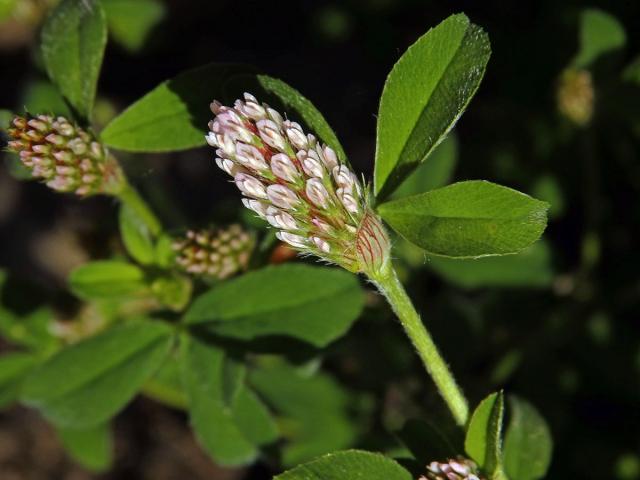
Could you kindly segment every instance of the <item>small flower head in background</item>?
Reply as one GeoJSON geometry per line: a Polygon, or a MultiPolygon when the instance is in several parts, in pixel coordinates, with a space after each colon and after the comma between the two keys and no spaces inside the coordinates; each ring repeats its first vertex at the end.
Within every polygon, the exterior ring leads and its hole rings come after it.
{"type": "Polygon", "coordinates": [[[375,272],[387,262],[389,253],[389,240],[380,220],[370,208],[367,193],[349,166],[341,160],[332,148],[320,142],[314,135],[306,134],[298,123],[287,119],[264,103],[259,103],[254,96],[244,93],[244,99],[236,101],[233,107],[224,106],[215,101],[210,105],[215,117],[209,124],[208,144],[216,148],[218,166],[231,176],[244,197],[242,203],[278,230],[277,237],[302,253],[311,254],[355,272],[375,272]]]}
{"type": "Polygon", "coordinates": [[[460,457],[456,459],[450,459],[445,462],[431,462],[427,467],[427,472],[426,476],[421,476],[419,480],[484,480],[484,477],[480,476],[476,464],[470,460],[460,457]]]}
{"type": "Polygon", "coordinates": [[[175,240],[173,248],[176,253],[176,264],[182,269],[188,273],[212,278],[225,279],[247,268],[255,243],[254,237],[239,225],[234,224],[227,227],[214,228],[198,230],[189,230],[184,237],[175,240]]]}
{"type": "Polygon", "coordinates": [[[47,115],[40,115],[33,117],[15,117],[12,122],[12,127],[7,130],[9,135],[8,149],[19,155],[21,161],[29,170],[34,178],[43,180],[50,188],[62,192],[71,192],[81,196],[100,194],[117,194],[124,184],[124,178],[121,168],[115,159],[109,156],[105,147],[86,131],[62,117],[53,118],[47,115]]]}
{"type": "Polygon", "coordinates": [[[595,96],[591,73],[586,70],[567,69],[561,74],[558,84],[556,93],[557,97],[558,111],[575,124],[579,126],[586,126],[590,121],[593,115],[594,110],[595,96]]]}

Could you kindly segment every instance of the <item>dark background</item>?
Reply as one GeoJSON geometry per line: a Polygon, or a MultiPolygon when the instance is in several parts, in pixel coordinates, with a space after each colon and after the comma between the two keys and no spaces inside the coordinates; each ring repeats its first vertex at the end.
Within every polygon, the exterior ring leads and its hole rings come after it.
{"type": "MultiPolygon", "coordinates": [[[[141,52],[132,54],[111,42],[107,49],[98,93],[109,109],[120,110],[165,79],[191,67],[214,61],[250,63],[289,83],[313,101],[334,128],[357,170],[372,178],[377,104],[387,72],[405,49],[422,34],[452,13],[463,12],[490,34],[493,53],[479,91],[456,128],[460,142],[460,158],[454,179],[484,178],[527,192],[542,174],[554,176],[561,188],[566,211],[551,221],[545,236],[552,244],[556,280],[550,289],[491,288],[466,290],[447,284],[423,268],[412,277],[410,289],[431,325],[445,355],[473,403],[499,386],[530,399],[549,421],[556,444],[549,478],[640,478],[640,472],[620,475],[620,459],[640,458],[640,355],[639,206],[640,173],[638,127],[640,109],[630,116],[620,107],[638,102],[640,90],[618,88],[613,75],[640,53],[640,7],[637,2],[523,1],[410,1],[376,0],[268,2],[168,0],[168,16],[154,29],[141,52]],[[599,7],[617,17],[627,31],[627,45],[595,73],[596,115],[590,128],[572,130],[559,117],[555,103],[555,81],[577,50],[578,13],[585,7],[599,7]],[[511,375],[492,384],[489,379],[497,362],[512,350],[523,358],[511,375]]],[[[75,307],[63,290],[66,273],[76,264],[107,252],[117,237],[114,203],[101,197],[83,201],[57,194],[36,183],[19,183],[0,165],[0,266],[48,295],[62,309],[75,307]]],[[[440,415],[442,408],[391,318],[359,323],[349,336],[331,348],[327,365],[347,386],[387,400],[391,389],[428,418],[440,415]],[[387,345],[396,342],[406,351],[399,356],[387,345]],[[361,369],[344,369],[349,360],[361,369]]],[[[140,399],[118,421],[119,459],[115,472],[98,478],[241,478],[242,472],[223,472],[213,468],[191,443],[180,416],[140,399]],[[169,447],[158,438],[179,439],[186,447],[169,447]]],[[[211,150],[203,148],[182,153],[125,158],[127,169],[170,226],[204,224],[218,215],[223,201],[236,201],[235,192],[213,165],[211,150]]],[[[50,447],[51,467],[36,466],[23,436],[51,437],[32,415],[16,408],[0,416],[0,461],[23,468],[24,478],[85,478],[50,447]],[[4,438],[14,442],[13,457],[2,452],[4,438]]],[[[0,50],[0,107],[20,111],[25,85],[43,77],[29,33],[24,33],[24,40],[0,50]]],[[[387,444],[382,421],[374,420],[358,446],[383,449],[387,444]]],[[[404,409],[381,401],[372,417],[389,415],[388,408],[404,409]]],[[[268,478],[266,465],[255,467],[246,478],[268,478]]]]}

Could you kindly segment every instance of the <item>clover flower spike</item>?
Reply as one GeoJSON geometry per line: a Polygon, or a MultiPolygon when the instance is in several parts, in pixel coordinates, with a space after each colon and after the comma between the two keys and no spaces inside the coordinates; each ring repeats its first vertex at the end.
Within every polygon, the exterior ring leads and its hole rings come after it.
{"type": "Polygon", "coordinates": [[[287,119],[264,103],[259,103],[253,95],[245,93],[243,99],[236,100],[232,108],[215,101],[210,106],[215,117],[209,124],[208,143],[216,149],[216,164],[231,177],[244,196],[242,203],[278,230],[276,237],[304,254],[311,254],[355,272],[376,272],[388,261],[390,245],[388,237],[380,220],[370,207],[368,193],[351,169],[330,146],[324,144],[311,134],[306,134],[300,124],[287,119]]]}
{"type": "Polygon", "coordinates": [[[106,149],[93,135],[62,117],[55,118],[48,115],[38,115],[34,117],[17,116],[13,119],[11,128],[7,130],[9,135],[8,150],[18,154],[21,161],[29,170],[34,178],[43,180],[53,190],[64,192],[71,192],[81,196],[100,194],[116,194],[124,186],[124,178],[121,168],[115,159],[109,155],[106,149]]]}
{"type": "Polygon", "coordinates": [[[176,239],[173,244],[173,248],[176,253],[176,264],[183,270],[194,275],[220,279],[225,279],[247,268],[252,253],[255,245],[254,237],[239,225],[234,224],[227,227],[212,228],[197,230],[189,230],[184,237],[176,239]]]}

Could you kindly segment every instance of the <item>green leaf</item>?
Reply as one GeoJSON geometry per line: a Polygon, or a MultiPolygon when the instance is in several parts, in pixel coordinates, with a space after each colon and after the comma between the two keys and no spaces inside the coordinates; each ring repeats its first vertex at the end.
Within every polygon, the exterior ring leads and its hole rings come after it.
{"type": "Polygon", "coordinates": [[[74,460],[84,467],[91,471],[96,473],[103,472],[109,468],[113,461],[113,442],[109,425],[107,424],[102,424],[86,429],[74,429],[58,428],[57,433],[65,449],[74,460]]]}
{"type": "Polygon", "coordinates": [[[379,107],[374,183],[375,193],[378,199],[384,199],[421,163],[426,159],[451,129],[466,108],[477,89],[483,76],[490,54],[490,45],[488,37],[481,28],[471,23],[463,13],[448,18],[422,36],[408,49],[394,66],[386,80],[379,107]]]}
{"type": "Polygon", "coordinates": [[[50,327],[54,319],[53,313],[49,308],[43,307],[37,309],[23,316],[19,316],[8,310],[0,306],[0,334],[14,344],[41,351],[46,351],[55,347],[58,343],[58,339],[53,335],[50,327]]]}
{"type": "Polygon", "coordinates": [[[175,311],[182,311],[186,306],[191,298],[193,288],[193,284],[190,278],[184,275],[173,273],[166,273],[154,279],[151,285],[151,290],[155,297],[165,306],[175,311]]]}
{"type": "Polygon", "coordinates": [[[43,58],[49,77],[58,87],[63,95],[82,118],[89,120],[96,93],[97,84],[107,39],[107,29],[105,15],[98,0],[63,0],[47,18],[42,31],[42,50],[43,58]]]}
{"type": "Polygon", "coordinates": [[[104,9],[106,14],[108,25],[112,38],[128,50],[132,52],[140,50],[144,45],[146,39],[151,30],[163,19],[166,13],[166,9],[162,3],[156,0],[101,0],[104,9]]]}
{"type": "Polygon", "coordinates": [[[505,438],[504,447],[504,463],[506,472],[511,480],[536,480],[544,477],[551,461],[553,443],[550,431],[544,419],[530,403],[516,396],[510,396],[509,401],[511,417],[505,438]]]}
{"type": "Polygon", "coordinates": [[[392,194],[390,198],[400,198],[425,192],[445,186],[450,182],[456,165],[458,153],[458,141],[456,136],[452,133],[447,136],[436,148],[430,157],[428,162],[425,162],[416,168],[392,194]]]}
{"type": "Polygon", "coordinates": [[[132,264],[120,261],[109,260],[91,262],[84,264],[72,271],[69,277],[69,285],[74,294],[83,299],[98,299],[128,296],[142,292],[146,289],[144,273],[140,268],[132,264]]]}
{"type": "Polygon", "coordinates": [[[12,403],[18,398],[20,385],[25,376],[36,363],[36,358],[31,354],[19,352],[20,353],[11,353],[0,357],[0,408],[3,408],[12,403]]]}
{"type": "Polygon", "coordinates": [[[501,469],[501,434],[504,409],[504,402],[502,392],[498,392],[490,395],[483,400],[474,411],[468,426],[465,441],[465,451],[478,465],[491,475],[501,469]]]}
{"type": "Polygon", "coordinates": [[[242,384],[232,407],[233,416],[239,429],[248,440],[255,445],[260,446],[266,445],[275,441],[278,437],[279,433],[278,428],[271,414],[267,408],[254,392],[246,385],[242,384]]]}
{"type": "Polygon", "coordinates": [[[600,57],[605,54],[622,48],[626,42],[626,35],[623,27],[617,19],[608,13],[598,9],[588,8],[582,11],[580,17],[580,30],[579,34],[580,48],[572,63],[575,68],[585,68],[590,66],[600,57]]]}
{"type": "MultiPolygon", "coordinates": [[[[236,395],[234,399],[229,399],[225,384],[229,381],[225,377],[228,362],[232,362],[221,349],[190,337],[185,346],[183,361],[183,377],[189,400],[190,422],[200,443],[216,462],[225,465],[238,465],[247,464],[256,458],[258,451],[256,446],[240,427],[236,421],[232,407],[226,400],[231,400],[233,404],[240,395],[236,395]]],[[[232,369],[238,374],[240,370],[232,369]]]]}
{"type": "Polygon", "coordinates": [[[122,204],[119,211],[119,223],[122,240],[129,254],[138,262],[144,265],[152,264],[155,258],[154,245],[152,239],[152,235],[149,228],[141,217],[136,212],[126,204],[122,204]]]}
{"type": "Polygon", "coordinates": [[[155,247],[154,255],[157,265],[164,268],[169,268],[173,266],[175,261],[176,253],[172,246],[174,240],[168,235],[162,232],[157,241],[155,247]]]}
{"type": "Polygon", "coordinates": [[[196,299],[185,315],[185,321],[192,325],[199,325],[216,334],[246,340],[254,339],[261,336],[282,335],[295,337],[318,347],[324,346],[344,334],[358,317],[363,307],[363,295],[356,277],[339,269],[291,264],[264,268],[223,283],[196,299]]]}
{"type": "Polygon", "coordinates": [[[378,213],[403,237],[432,254],[460,258],[472,258],[493,255],[501,255],[518,252],[530,245],[539,238],[546,226],[546,211],[549,205],[514,190],[484,181],[464,181],[429,192],[384,203],[378,207],[378,213]]]}
{"type": "Polygon", "coordinates": [[[182,375],[182,368],[175,352],[171,352],[165,359],[163,363],[153,375],[145,383],[142,390],[144,394],[162,403],[171,407],[183,410],[187,410],[188,406],[188,401],[184,387],[182,375]]]}
{"type": "Polygon", "coordinates": [[[411,474],[395,461],[380,454],[355,450],[351,450],[329,454],[297,467],[275,477],[274,480],[410,480],[414,478],[411,474]]]}
{"type": "Polygon", "coordinates": [[[426,265],[431,269],[451,283],[465,288],[494,287],[549,287],[553,280],[553,270],[551,262],[551,251],[548,245],[543,239],[515,255],[485,257],[477,259],[458,259],[435,256],[427,257],[426,265]]]}
{"type": "Polygon", "coordinates": [[[48,81],[33,81],[28,83],[22,95],[22,99],[21,104],[23,104],[26,111],[35,114],[43,113],[55,115],[61,115],[67,117],[71,117],[71,112],[69,108],[57,87],[48,81]]]}
{"type": "Polygon", "coordinates": [[[135,395],[143,383],[160,365],[164,359],[171,343],[171,331],[165,324],[146,321],[119,326],[60,351],[32,372],[23,384],[22,401],[40,410],[44,416],[57,425],[69,428],[86,428],[103,423],[123,408],[135,395]]]}
{"type": "Polygon", "coordinates": [[[262,101],[269,101],[274,108],[286,108],[281,112],[290,118],[302,122],[325,142],[333,147],[341,158],[346,157],[335,135],[319,111],[298,92],[281,81],[265,75],[258,75],[252,67],[228,64],[209,64],[183,73],[172,79],[164,82],[137,101],[105,127],[101,135],[103,141],[111,147],[125,151],[148,152],[181,150],[206,145],[207,125],[212,116],[209,106],[214,98],[229,105],[245,91],[250,91],[262,101]]]}
{"type": "Polygon", "coordinates": [[[324,374],[306,375],[289,365],[281,365],[273,367],[257,369],[251,372],[249,378],[250,383],[281,418],[279,423],[283,425],[283,434],[288,442],[283,448],[282,460],[285,465],[290,466],[330,452],[352,446],[356,437],[356,433],[350,401],[350,397],[332,378],[324,374]]]}
{"type": "Polygon", "coordinates": [[[345,162],[347,158],[343,148],[340,143],[335,133],[321,113],[314,105],[299,92],[282,81],[278,79],[264,75],[258,75],[254,78],[257,82],[255,95],[260,95],[265,94],[276,97],[278,101],[273,107],[278,108],[282,113],[286,113],[289,118],[298,121],[307,127],[307,133],[312,133],[334,149],[340,159],[345,162]],[[297,114],[300,118],[294,118],[297,114]]]}
{"type": "Polygon", "coordinates": [[[182,150],[196,147],[206,144],[205,137],[208,122],[212,116],[209,106],[214,98],[227,99],[226,86],[241,74],[251,72],[251,68],[238,65],[224,64],[210,64],[183,73],[170,80],[163,82],[129,107],[106,126],[101,134],[101,138],[107,145],[120,150],[138,152],[152,152],[182,150]]]}

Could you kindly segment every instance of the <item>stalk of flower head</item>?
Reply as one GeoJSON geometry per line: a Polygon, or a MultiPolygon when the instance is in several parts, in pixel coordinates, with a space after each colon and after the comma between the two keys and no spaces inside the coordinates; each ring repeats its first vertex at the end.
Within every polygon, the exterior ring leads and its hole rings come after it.
{"type": "Polygon", "coordinates": [[[198,230],[189,230],[184,237],[176,239],[173,244],[173,248],[176,253],[176,263],[182,270],[193,275],[221,279],[227,278],[247,268],[255,245],[255,241],[252,235],[244,230],[238,223],[227,227],[213,228],[198,230]]]}
{"type": "Polygon", "coordinates": [[[390,260],[390,241],[382,223],[371,207],[368,192],[348,165],[340,159],[332,148],[322,143],[313,134],[306,134],[298,123],[284,118],[276,111],[246,92],[243,99],[236,100],[233,107],[225,106],[216,101],[210,105],[215,117],[209,124],[208,144],[216,148],[216,164],[231,176],[244,197],[242,203],[278,230],[276,236],[303,254],[313,255],[351,271],[362,273],[375,283],[390,303],[459,424],[465,425],[468,414],[467,403],[397,277],[390,260]]]}
{"type": "Polygon", "coordinates": [[[115,158],[93,134],[61,116],[55,118],[49,115],[41,115],[34,116],[16,116],[7,131],[9,135],[8,150],[18,154],[20,160],[35,179],[41,180],[50,188],[59,192],[72,193],[84,197],[101,194],[116,196],[132,207],[156,234],[160,230],[160,224],[146,204],[129,184],[121,167],[115,158]]]}

